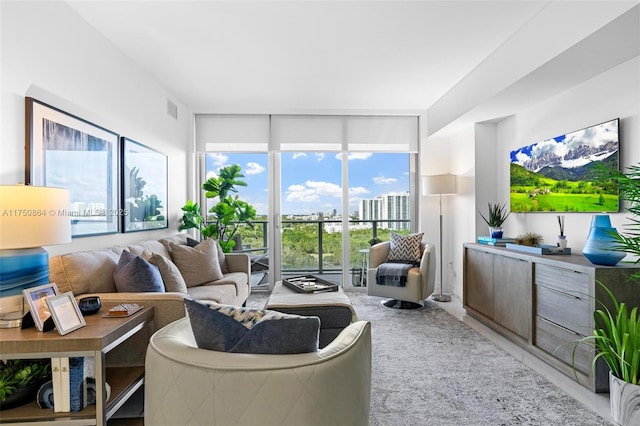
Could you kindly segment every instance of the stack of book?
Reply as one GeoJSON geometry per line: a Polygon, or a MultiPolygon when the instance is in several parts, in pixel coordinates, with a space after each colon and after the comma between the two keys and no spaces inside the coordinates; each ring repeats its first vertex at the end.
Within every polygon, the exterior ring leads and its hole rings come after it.
{"type": "Polygon", "coordinates": [[[81,411],[87,404],[86,396],[87,398],[86,383],[84,373],[84,358],[80,357],[51,357],[54,412],[74,412],[81,411]]]}
{"type": "Polygon", "coordinates": [[[476,241],[480,244],[505,247],[507,243],[515,243],[515,238],[508,237],[500,238],[495,238],[488,236],[479,236],[476,241]]]}

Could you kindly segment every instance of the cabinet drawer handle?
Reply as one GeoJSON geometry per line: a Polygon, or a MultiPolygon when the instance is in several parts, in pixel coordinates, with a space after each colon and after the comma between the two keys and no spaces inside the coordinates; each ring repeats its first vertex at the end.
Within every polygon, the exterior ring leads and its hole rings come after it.
{"type": "Polygon", "coordinates": [[[539,319],[547,323],[562,329],[569,333],[579,337],[582,337],[582,335],[574,331],[556,323],[549,320],[543,317],[540,317],[538,316],[539,319]]]}
{"type": "Polygon", "coordinates": [[[580,297],[569,293],[565,293],[565,292],[548,287],[544,286],[540,286],[543,288],[549,291],[569,297],[576,299],[581,299],[580,297]]]}

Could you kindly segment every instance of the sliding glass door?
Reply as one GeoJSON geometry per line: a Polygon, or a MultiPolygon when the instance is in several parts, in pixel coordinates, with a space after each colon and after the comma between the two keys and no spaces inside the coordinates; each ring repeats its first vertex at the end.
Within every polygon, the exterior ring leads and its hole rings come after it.
{"type": "Polygon", "coordinates": [[[243,242],[236,248],[251,253],[253,257],[269,253],[252,280],[256,286],[273,283],[285,276],[308,274],[322,274],[345,286],[367,284],[364,276],[368,247],[375,238],[388,240],[390,231],[406,233],[414,229],[417,209],[417,161],[418,121],[416,116],[263,115],[205,115],[196,115],[196,150],[206,152],[206,174],[213,177],[224,165],[239,164],[247,186],[238,188],[238,196],[256,209],[257,215],[254,226],[238,228],[243,242]]]}

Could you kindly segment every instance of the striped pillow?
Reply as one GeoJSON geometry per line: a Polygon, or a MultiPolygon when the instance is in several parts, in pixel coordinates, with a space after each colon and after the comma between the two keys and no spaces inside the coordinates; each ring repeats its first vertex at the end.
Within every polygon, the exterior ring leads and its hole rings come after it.
{"type": "Polygon", "coordinates": [[[420,245],[423,237],[423,233],[418,233],[405,236],[391,232],[391,241],[390,250],[386,261],[393,262],[420,263],[421,253],[420,245]]]}

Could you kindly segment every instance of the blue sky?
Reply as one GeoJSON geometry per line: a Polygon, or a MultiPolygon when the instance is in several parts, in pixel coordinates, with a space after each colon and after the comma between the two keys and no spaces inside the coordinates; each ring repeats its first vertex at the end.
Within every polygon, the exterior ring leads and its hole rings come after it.
{"type": "MultiPolygon", "coordinates": [[[[282,153],[282,214],[309,214],[319,212],[341,211],[342,180],[341,161],[337,153],[289,153],[282,153]]],[[[359,200],[374,198],[385,193],[409,191],[409,154],[365,153],[351,153],[349,160],[350,213],[358,210],[359,200]]],[[[267,154],[207,154],[207,163],[208,177],[215,175],[220,168],[232,164],[240,164],[248,186],[239,188],[240,197],[254,206],[259,214],[267,214],[268,191],[267,154]]]]}

